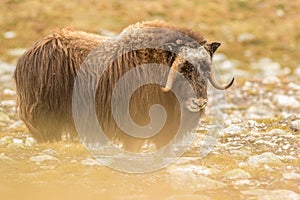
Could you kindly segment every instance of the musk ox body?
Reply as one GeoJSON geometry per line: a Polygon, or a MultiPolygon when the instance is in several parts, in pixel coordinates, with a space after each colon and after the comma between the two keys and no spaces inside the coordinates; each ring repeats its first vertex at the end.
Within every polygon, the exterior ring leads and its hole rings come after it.
{"type": "MultiPolygon", "coordinates": [[[[163,106],[167,115],[166,121],[160,132],[148,139],[155,142],[158,148],[168,144],[179,128],[183,110],[187,112],[196,113],[199,118],[203,113],[207,100],[207,85],[208,79],[217,89],[227,89],[232,83],[222,86],[215,82],[210,72],[211,60],[213,54],[218,47],[220,43],[208,43],[201,35],[190,30],[155,21],[134,24],[128,27],[116,38],[109,38],[83,32],[65,29],[52,33],[39,41],[19,58],[14,76],[16,83],[19,112],[21,118],[25,123],[32,135],[39,141],[51,141],[60,140],[63,133],[73,138],[77,136],[76,130],[73,118],[74,107],[72,111],[72,96],[77,76],[85,81],[84,87],[88,88],[93,84],[89,83],[89,78],[84,79],[87,73],[95,77],[94,83],[95,90],[94,99],[95,103],[94,107],[98,122],[108,138],[114,140],[121,139],[128,150],[136,149],[136,143],[139,147],[147,139],[130,136],[117,124],[112,111],[113,107],[124,106],[117,101],[124,98],[124,91],[131,83],[127,81],[123,84],[120,91],[115,95],[117,99],[112,107],[112,96],[118,82],[126,73],[133,69],[139,69],[134,72],[134,78],[139,80],[154,79],[161,76],[165,84],[157,84],[153,83],[142,85],[132,95],[129,102],[129,110],[130,116],[135,123],[141,126],[145,126],[150,123],[149,109],[156,104],[163,106]],[[181,81],[176,74],[181,74],[188,82],[194,96],[186,96],[188,88],[181,81]],[[182,100],[186,108],[182,109],[181,102],[171,90],[176,87],[183,96],[182,100]],[[106,63],[107,66],[100,76],[95,63],[101,64],[106,63]],[[168,70],[159,71],[157,65],[167,66],[168,70]],[[153,65],[146,71],[139,70],[144,65],[153,65]],[[87,69],[85,73],[79,73],[83,69],[87,69]]],[[[93,137],[89,135],[89,119],[85,116],[82,120],[86,125],[87,137],[82,139],[93,141],[93,137]]],[[[190,130],[194,129],[198,119],[190,119],[190,130]]],[[[83,89],[79,94],[79,98],[84,99],[88,92],[83,89]]],[[[83,99],[82,105],[75,105],[83,108],[78,112],[85,112],[85,103],[83,99]]],[[[81,113],[75,113],[78,117],[81,113]]]]}

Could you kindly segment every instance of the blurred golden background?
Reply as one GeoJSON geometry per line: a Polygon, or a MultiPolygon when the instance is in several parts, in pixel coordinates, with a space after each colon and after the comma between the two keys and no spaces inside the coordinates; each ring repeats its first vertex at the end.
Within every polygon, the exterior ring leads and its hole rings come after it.
{"type": "Polygon", "coordinates": [[[160,19],[171,23],[188,27],[203,33],[209,41],[220,41],[223,45],[219,51],[225,53],[229,58],[238,59],[242,68],[247,68],[247,63],[263,57],[268,57],[285,67],[294,68],[300,64],[298,56],[300,48],[300,1],[276,0],[271,1],[261,0],[248,1],[244,0],[214,0],[206,1],[192,0],[188,1],[182,0],[168,0],[164,1],[156,0],[151,1],[145,0],[130,0],[126,1],[116,0],[78,0],[70,1],[54,0],[50,1],[42,0],[1,0],[0,15],[0,58],[7,60],[15,59],[15,55],[8,50],[18,48],[28,48],[37,40],[55,28],[72,27],[91,32],[103,34],[119,33],[122,29],[131,24],[140,21],[160,19]],[[9,30],[15,32],[15,37],[10,39],[4,37],[9,30]]]}

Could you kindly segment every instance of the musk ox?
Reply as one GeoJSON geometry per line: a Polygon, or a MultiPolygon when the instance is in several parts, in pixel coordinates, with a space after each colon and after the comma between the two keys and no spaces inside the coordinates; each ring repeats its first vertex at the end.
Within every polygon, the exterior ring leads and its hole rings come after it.
{"type": "MultiPolygon", "coordinates": [[[[215,81],[210,69],[213,55],[220,44],[216,42],[208,43],[202,35],[186,28],[170,25],[166,23],[157,21],[151,21],[131,25],[123,30],[121,34],[114,38],[110,38],[75,30],[65,29],[55,31],[38,41],[19,58],[14,75],[14,79],[16,83],[18,105],[20,118],[24,121],[30,132],[38,141],[55,141],[60,140],[64,134],[76,139],[77,134],[73,118],[72,103],[72,95],[75,80],[80,70],[87,67],[92,62],[103,62],[114,54],[115,58],[97,79],[95,95],[95,110],[99,124],[109,139],[114,140],[123,140],[124,148],[134,152],[145,141],[152,140],[159,148],[167,144],[174,135],[180,124],[182,108],[180,103],[172,91],[176,87],[183,92],[187,90],[182,84],[178,74],[182,75],[188,82],[196,97],[184,96],[182,101],[186,101],[184,110],[192,113],[196,113],[199,118],[204,112],[207,100],[207,85],[208,81],[216,88],[222,90],[226,89],[232,85],[234,79],[228,84],[224,86],[215,81]],[[158,104],[163,106],[167,115],[166,122],[158,134],[146,139],[133,137],[124,132],[117,124],[112,113],[112,95],[117,83],[126,72],[137,68],[145,64],[156,64],[168,66],[167,72],[161,72],[155,68],[147,72],[136,72],[135,77],[142,80],[151,77],[162,77],[165,85],[153,84],[147,84],[140,87],[132,94],[129,104],[130,116],[135,123],[141,126],[145,126],[150,123],[149,110],[153,104],[158,104]],[[93,61],[88,58],[89,54],[94,54],[93,61]]],[[[120,100],[124,95],[120,92],[116,95],[120,100]]],[[[81,119],[86,123],[88,128],[89,119],[81,119]]],[[[86,140],[94,140],[87,134],[86,140]]],[[[191,129],[195,128],[195,124],[191,123],[191,129]]],[[[127,83],[122,86],[126,88],[127,83]]],[[[89,83],[84,86],[89,87],[89,83]]]]}

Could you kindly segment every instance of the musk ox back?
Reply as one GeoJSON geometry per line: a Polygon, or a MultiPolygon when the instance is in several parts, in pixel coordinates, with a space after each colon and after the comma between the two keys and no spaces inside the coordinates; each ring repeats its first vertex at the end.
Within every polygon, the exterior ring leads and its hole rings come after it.
{"type": "MultiPolygon", "coordinates": [[[[180,125],[182,112],[197,113],[185,126],[192,130],[203,113],[207,100],[207,83],[208,79],[217,89],[227,89],[232,83],[222,86],[215,82],[210,71],[211,59],[213,54],[218,47],[220,43],[208,43],[201,35],[190,30],[155,21],[151,22],[138,23],[127,28],[116,38],[109,38],[83,32],[66,29],[54,32],[37,42],[19,58],[14,76],[16,83],[19,110],[19,114],[33,136],[39,141],[59,141],[64,134],[76,139],[77,133],[74,122],[73,115],[80,116],[82,111],[88,113],[81,121],[86,125],[86,137],[81,139],[93,142],[94,137],[89,135],[89,117],[92,111],[86,110],[85,99],[92,84],[95,88],[94,103],[94,108],[98,121],[106,136],[111,140],[122,140],[125,149],[136,151],[145,140],[152,140],[159,148],[167,144],[175,135],[180,125]],[[112,98],[118,82],[125,74],[135,69],[133,77],[138,80],[162,79],[157,81],[164,84],[152,83],[140,86],[132,95],[129,101],[129,110],[130,116],[135,123],[141,126],[145,126],[150,123],[149,109],[156,104],[163,106],[167,115],[166,122],[161,130],[150,138],[134,137],[125,132],[117,123],[113,111],[114,109],[123,107],[124,90],[131,85],[130,81],[125,82],[118,88],[122,88],[115,94],[116,100],[112,98]],[[81,104],[74,104],[81,109],[72,109],[72,101],[74,86],[78,77],[85,82],[78,94],[81,104]],[[182,80],[178,77],[179,73],[186,79],[192,89],[193,97],[185,96],[180,100],[171,90],[176,87],[183,95],[189,89],[182,84],[182,80]],[[99,78],[98,67],[104,63],[108,65],[99,78]],[[143,65],[152,65],[146,71],[141,70],[143,65]],[[158,71],[161,65],[167,66],[167,70],[158,71]],[[185,101],[185,107],[183,112],[181,101],[185,101]],[[86,73],[91,75],[86,79],[86,73]],[[97,78],[90,81],[93,76],[97,78]]],[[[126,119],[120,118],[122,122],[127,123],[126,119]]]]}

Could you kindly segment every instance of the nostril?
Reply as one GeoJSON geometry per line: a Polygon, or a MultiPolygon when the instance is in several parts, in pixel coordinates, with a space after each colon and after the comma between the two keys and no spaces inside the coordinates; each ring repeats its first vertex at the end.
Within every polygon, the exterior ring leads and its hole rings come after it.
{"type": "Polygon", "coordinates": [[[207,99],[199,98],[200,99],[193,98],[191,98],[187,100],[186,105],[189,110],[193,112],[197,112],[204,108],[205,107],[207,103],[207,99]]]}
{"type": "Polygon", "coordinates": [[[192,99],[192,103],[195,105],[198,105],[195,99],[192,99]]]}
{"type": "Polygon", "coordinates": [[[203,98],[199,98],[198,101],[198,105],[199,103],[200,107],[204,108],[207,104],[208,100],[203,98]]]}
{"type": "Polygon", "coordinates": [[[207,99],[200,98],[198,99],[192,99],[192,103],[196,106],[200,107],[204,107],[207,103],[207,99]]]}
{"type": "Polygon", "coordinates": [[[192,99],[192,102],[194,106],[200,107],[199,102],[197,99],[192,99]]]}

